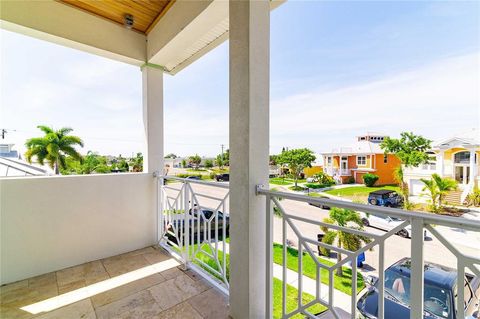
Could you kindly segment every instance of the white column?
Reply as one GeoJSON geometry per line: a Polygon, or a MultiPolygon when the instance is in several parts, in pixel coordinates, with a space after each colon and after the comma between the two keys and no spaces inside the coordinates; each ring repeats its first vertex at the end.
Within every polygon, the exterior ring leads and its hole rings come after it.
{"type": "Polygon", "coordinates": [[[439,153],[436,158],[436,166],[437,172],[442,178],[444,175],[444,155],[445,151],[444,150],[440,150],[439,153]]]}
{"type": "Polygon", "coordinates": [[[143,118],[145,134],[146,147],[144,153],[144,164],[143,171],[151,173],[158,171],[161,174],[163,174],[164,162],[164,125],[163,121],[164,117],[163,112],[163,70],[158,66],[144,65],[142,69],[143,101],[143,118]]]}
{"type": "Polygon", "coordinates": [[[231,0],[229,4],[229,42],[230,66],[229,70],[230,82],[230,117],[229,121],[230,151],[230,218],[231,222],[230,233],[231,237],[230,252],[230,313],[233,318],[264,318],[266,313],[266,204],[265,197],[255,195],[255,185],[262,184],[268,186],[269,132],[269,40],[270,17],[269,0],[255,1],[239,1],[231,0]]]}
{"type": "Polygon", "coordinates": [[[470,151],[470,159],[469,163],[470,171],[469,183],[472,184],[474,183],[476,172],[475,154],[475,150],[473,147],[470,151]]]}

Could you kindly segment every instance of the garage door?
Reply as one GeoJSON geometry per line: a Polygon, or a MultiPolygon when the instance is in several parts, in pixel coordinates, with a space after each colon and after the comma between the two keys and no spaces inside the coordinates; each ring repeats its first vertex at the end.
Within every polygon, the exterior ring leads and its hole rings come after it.
{"type": "Polygon", "coordinates": [[[422,189],[423,189],[425,185],[424,184],[421,180],[415,179],[411,180],[410,181],[410,194],[413,195],[419,195],[421,192],[422,194],[422,189]]]}

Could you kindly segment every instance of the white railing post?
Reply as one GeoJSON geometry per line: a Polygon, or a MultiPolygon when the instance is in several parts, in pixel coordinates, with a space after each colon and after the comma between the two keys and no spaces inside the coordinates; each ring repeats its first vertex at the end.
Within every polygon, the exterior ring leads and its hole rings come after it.
{"type": "Polygon", "coordinates": [[[423,219],[419,218],[413,217],[411,223],[412,228],[411,243],[411,276],[410,280],[411,284],[410,289],[410,302],[411,306],[410,315],[410,319],[414,319],[423,318],[424,298],[424,253],[423,255],[424,242],[423,219]]]}
{"type": "Polygon", "coordinates": [[[183,241],[184,247],[184,257],[185,263],[184,265],[185,271],[188,267],[188,263],[190,259],[189,253],[190,239],[190,233],[194,234],[193,230],[190,230],[189,211],[190,206],[189,203],[189,185],[186,181],[184,187],[184,196],[183,200],[184,204],[184,228],[183,226],[184,237],[183,241]]]}
{"type": "Polygon", "coordinates": [[[164,214],[163,216],[164,207],[163,188],[164,180],[162,176],[158,176],[157,178],[156,176],[157,182],[157,243],[158,245],[161,241],[164,233],[164,214]]]}
{"type": "Polygon", "coordinates": [[[273,214],[270,195],[265,196],[266,200],[266,262],[267,260],[266,267],[266,318],[273,318],[273,214]]]}

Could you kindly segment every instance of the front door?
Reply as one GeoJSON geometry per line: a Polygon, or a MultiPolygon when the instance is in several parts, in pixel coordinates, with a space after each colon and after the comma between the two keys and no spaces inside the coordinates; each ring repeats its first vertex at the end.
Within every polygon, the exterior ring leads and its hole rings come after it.
{"type": "Polygon", "coordinates": [[[455,168],[455,180],[459,182],[461,184],[467,184],[469,180],[470,172],[470,167],[466,165],[456,165],[455,168]]]}
{"type": "Polygon", "coordinates": [[[342,156],[340,165],[341,171],[341,175],[345,175],[347,171],[348,167],[348,157],[343,157],[342,156]]]}

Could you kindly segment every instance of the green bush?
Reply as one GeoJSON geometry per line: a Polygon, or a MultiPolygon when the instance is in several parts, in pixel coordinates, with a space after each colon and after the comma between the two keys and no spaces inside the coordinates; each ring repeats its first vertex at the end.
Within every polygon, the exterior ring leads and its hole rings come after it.
{"type": "Polygon", "coordinates": [[[476,187],[472,193],[468,194],[465,200],[467,206],[473,206],[477,207],[480,206],[480,189],[476,187]]]}
{"type": "Polygon", "coordinates": [[[203,178],[203,175],[201,174],[188,174],[183,173],[175,175],[180,178],[186,178],[190,176],[196,176],[202,178],[203,178]]]}
{"type": "Polygon", "coordinates": [[[346,183],[349,184],[354,184],[356,182],[354,177],[352,176],[351,176],[347,179],[346,183]]]}
{"type": "Polygon", "coordinates": [[[216,173],[214,172],[210,172],[209,176],[211,180],[212,179],[215,179],[216,173]]]}
{"type": "Polygon", "coordinates": [[[333,178],[327,174],[323,172],[319,172],[313,176],[318,183],[321,184],[330,186],[335,184],[335,182],[333,178]]]}
{"type": "Polygon", "coordinates": [[[368,187],[373,187],[378,180],[379,178],[379,176],[374,174],[368,173],[364,175],[363,174],[363,178],[364,184],[368,187]]]}
{"type": "Polygon", "coordinates": [[[324,188],[331,186],[333,184],[321,184],[309,183],[305,183],[304,185],[309,188],[313,189],[317,189],[324,188]]]}

